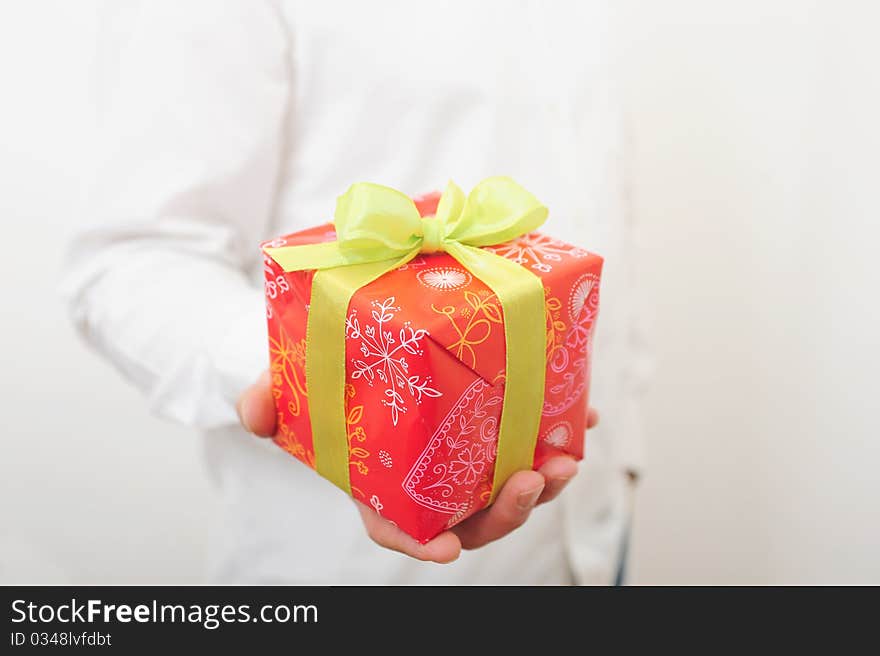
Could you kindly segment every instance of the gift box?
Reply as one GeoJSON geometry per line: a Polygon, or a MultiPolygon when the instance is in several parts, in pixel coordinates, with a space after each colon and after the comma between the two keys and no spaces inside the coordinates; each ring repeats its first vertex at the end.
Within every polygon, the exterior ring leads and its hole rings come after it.
{"type": "MultiPolygon", "coordinates": [[[[272,386],[277,410],[276,444],[307,465],[316,469],[316,450],[341,449],[347,480],[335,484],[423,543],[488,505],[494,493],[501,418],[507,383],[507,312],[497,293],[479,275],[442,248],[418,246],[411,257],[358,288],[334,310],[314,307],[312,292],[316,271],[296,259],[297,247],[335,242],[339,236],[331,222],[263,243],[272,386]],[[316,441],[312,417],[319,402],[337,406],[345,428],[339,445],[322,446],[316,441]],[[309,318],[314,311],[343,313],[344,331],[334,354],[309,348],[324,335],[309,318]],[[310,398],[311,377],[317,379],[337,358],[345,374],[337,399],[321,389],[321,399],[310,398]],[[295,264],[282,265],[285,249],[295,264]]],[[[544,294],[530,320],[538,323],[542,341],[534,360],[517,376],[537,394],[532,427],[510,432],[510,440],[525,440],[530,466],[537,469],[547,458],[562,453],[583,458],[589,386],[592,336],[598,309],[602,257],[539,232],[530,231],[511,240],[481,248],[516,265],[540,282],[544,294]]],[[[439,193],[411,200],[424,221],[438,213],[439,193]]]]}

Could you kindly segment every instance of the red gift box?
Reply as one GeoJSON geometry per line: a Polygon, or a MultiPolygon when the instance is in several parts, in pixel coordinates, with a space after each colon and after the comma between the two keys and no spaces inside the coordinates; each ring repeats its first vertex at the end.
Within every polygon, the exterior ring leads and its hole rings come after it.
{"type": "MultiPolygon", "coordinates": [[[[502,307],[491,290],[447,253],[423,254],[359,289],[351,299],[346,322],[346,396],[351,494],[423,543],[486,506],[490,497],[504,387],[505,344],[502,307]]],[[[593,329],[598,309],[602,257],[535,231],[507,243],[486,248],[525,267],[541,279],[545,292],[546,332],[546,375],[543,407],[534,459],[536,469],[552,455],[564,453],[583,458],[593,329]]],[[[273,393],[277,409],[277,444],[310,467],[316,467],[305,382],[306,328],[313,271],[285,271],[266,254],[264,264],[273,393]]],[[[332,241],[337,237],[330,223],[264,242],[263,249],[332,241]]],[[[415,200],[421,216],[434,214],[439,194],[415,200]]]]}

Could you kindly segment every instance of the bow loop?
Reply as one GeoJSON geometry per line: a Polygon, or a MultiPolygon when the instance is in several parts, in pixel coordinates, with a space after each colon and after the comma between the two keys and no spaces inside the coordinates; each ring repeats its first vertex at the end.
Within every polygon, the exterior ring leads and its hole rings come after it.
{"type": "Polygon", "coordinates": [[[492,177],[477,184],[464,202],[458,219],[452,221],[447,238],[472,246],[478,247],[503,243],[535,230],[546,221],[548,210],[533,195],[508,177],[492,177]]]}
{"type": "Polygon", "coordinates": [[[385,248],[389,252],[386,259],[417,247],[421,233],[421,218],[412,200],[403,193],[391,188],[371,183],[359,183],[351,186],[346,193],[338,198],[334,218],[338,242],[344,250],[378,249],[385,248]]]}

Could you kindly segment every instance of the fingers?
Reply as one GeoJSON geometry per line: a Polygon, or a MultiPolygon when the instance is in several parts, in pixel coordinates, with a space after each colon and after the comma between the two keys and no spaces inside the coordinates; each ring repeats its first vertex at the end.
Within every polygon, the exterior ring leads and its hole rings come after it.
{"type": "Polygon", "coordinates": [[[529,471],[520,471],[510,477],[498,495],[494,504],[451,529],[460,539],[462,548],[469,549],[477,548],[506,535],[524,523],[537,502],[545,487],[544,477],[539,472],[529,471]]]}
{"type": "Polygon", "coordinates": [[[236,408],[242,425],[246,430],[260,437],[269,437],[274,435],[276,426],[276,412],[271,387],[271,376],[268,370],[262,374],[255,384],[245,390],[239,398],[236,408]]]}
{"type": "Polygon", "coordinates": [[[381,546],[404,554],[419,560],[440,563],[450,563],[459,557],[462,546],[457,536],[449,531],[445,531],[425,544],[421,544],[392,523],[378,515],[373,509],[357,501],[356,503],[368,534],[372,540],[381,546]]]}
{"type": "Polygon", "coordinates": [[[591,407],[592,408],[588,408],[587,421],[587,428],[590,429],[596,426],[599,422],[599,414],[596,409],[591,407]]]}
{"type": "MultiPolygon", "coordinates": [[[[363,522],[370,538],[379,545],[419,560],[440,563],[452,562],[459,557],[462,549],[474,549],[505,536],[523,524],[535,506],[555,499],[577,473],[578,464],[571,456],[556,456],[546,461],[538,471],[520,471],[511,476],[498,495],[494,504],[422,545],[394,524],[378,515],[374,510],[356,501],[363,522]]],[[[245,428],[257,435],[268,436],[275,432],[275,410],[271,390],[271,378],[267,370],[256,383],[242,394],[237,407],[241,421],[245,428]]],[[[598,412],[591,407],[588,412],[587,427],[592,428],[599,423],[598,412]]]]}
{"type": "Polygon", "coordinates": [[[573,457],[567,456],[556,456],[548,460],[540,467],[538,471],[544,478],[546,482],[544,489],[539,498],[537,504],[545,503],[554,499],[559,495],[568,483],[578,473],[578,466],[577,462],[573,457]]]}

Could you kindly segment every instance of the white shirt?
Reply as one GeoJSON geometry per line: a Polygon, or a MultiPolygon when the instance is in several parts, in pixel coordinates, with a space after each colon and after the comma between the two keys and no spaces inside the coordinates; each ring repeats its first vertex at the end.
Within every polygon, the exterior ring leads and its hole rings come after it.
{"type": "Polygon", "coordinates": [[[520,583],[611,582],[628,513],[623,470],[639,467],[634,407],[641,366],[634,356],[632,298],[627,279],[628,218],[622,203],[620,116],[614,100],[606,39],[607,18],[602,3],[482,2],[343,2],[151,2],[142,5],[119,63],[119,81],[103,114],[101,157],[89,223],[72,246],[65,287],[75,321],[85,338],[142,389],[156,413],[199,429],[224,508],[211,557],[211,579],[230,582],[349,583],[520,583]],[[551,208],[545,231],[606,256],[591,403],[602,412],[602,427],[589,433],[582,471],[559,501],[538,508],[522,529],[447,566],[424,564],[377,547],[367,537],[350,499],[269,441],[249,437],[238,425],[233,403],[268,364],[259,241],[329,220],[337,197],[354,181],[376,181],[414,194],[442,187],[450,177],[466,189],[489,175],[511,175],[551,208]]]}

